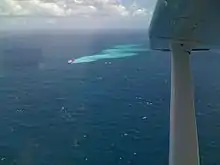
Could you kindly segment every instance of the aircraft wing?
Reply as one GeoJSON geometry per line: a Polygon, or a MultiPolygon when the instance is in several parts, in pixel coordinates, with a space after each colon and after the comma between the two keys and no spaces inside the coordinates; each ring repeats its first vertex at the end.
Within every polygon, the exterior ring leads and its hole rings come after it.
{"type": "Polygon", "coordinates": [[[170,42],[173,41],[184,43],[192,43],[194,50],[200,50],[214,48],[218,48],[220,44],[220,0],[158,0],[151,22],[149,31],[150,43],[151,48],[154,49],[168,51],[170,50],[170,42]]]}

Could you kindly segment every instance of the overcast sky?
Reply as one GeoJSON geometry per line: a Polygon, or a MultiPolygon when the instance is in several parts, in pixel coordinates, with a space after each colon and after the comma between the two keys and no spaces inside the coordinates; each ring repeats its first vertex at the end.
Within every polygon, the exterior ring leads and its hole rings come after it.
{"type": "Polygon", "coordinates": [[[137,1],[129,0],[0,0],[0,14],[1,28],[16,28],[23,27],[21,28],[47,26],[52,25],[52,27],[94,27],[127,27],[142,27],[147,26],[152,15],[156,0],[135,0],[137,1]],[[62,21],[62,26],[60,25],[62,21]]]}

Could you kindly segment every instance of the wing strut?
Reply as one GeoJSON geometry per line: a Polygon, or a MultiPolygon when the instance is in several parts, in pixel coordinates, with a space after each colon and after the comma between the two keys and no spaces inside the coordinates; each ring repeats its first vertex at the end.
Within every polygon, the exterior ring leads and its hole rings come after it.
{"type": "Polygon", "coordinates": [[[191,50],[184,45],[185,44],[173,42],[170,46],[172,51],[171,66],[171,88],[170,123],[170,142],[169,165],[199,165],[199,158],[198,139],[195,113],[194,102],[193,89],[191,72],[190,65],[190,54],[191,50]]]}

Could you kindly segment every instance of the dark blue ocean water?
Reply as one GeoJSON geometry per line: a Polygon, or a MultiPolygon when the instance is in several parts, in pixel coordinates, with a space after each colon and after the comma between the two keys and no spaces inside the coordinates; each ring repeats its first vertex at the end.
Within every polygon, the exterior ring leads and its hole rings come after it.
{"type": "MultiPolygon", "coordinates": [[[[111,59],[87,63],[68,65],[67,62],[70,58],[91,55],[109,47],[119,44],[142,44],[148,49],[147,31],[112,31],[95,33],[82,31],[80,32],[37,32],[33,34],[17,34],[5,36],[0,39],[0,131],[0,165],[147,165],[163,165],[168,164],[169,107],[170,83],[170,53],[152,52],[142,52],[137,56],[120,59],[111,59]]],[[[192,59],[195,88],[197,115],[201,155],[201,163],[207,165],[216,165],[220,163],[219,153],[220,149],[220,65],[220,56],[215,53],[206,52],[195,54],[192,59]]]]}

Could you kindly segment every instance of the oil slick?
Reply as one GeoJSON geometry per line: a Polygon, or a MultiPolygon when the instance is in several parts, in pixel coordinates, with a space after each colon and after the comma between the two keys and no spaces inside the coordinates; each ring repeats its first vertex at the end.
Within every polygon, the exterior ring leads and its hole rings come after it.
{"type": "Polygon", "coordinates": [[[141,52],[145,52],[150,50],[149,49],[143,48],[142,45],[134,44],[128,44],[124,45],[117,45],[111,48],[103,50],[98,54],[87,56],[80,57],[75,59],[72,59],[68,60],[68,64],[86,63],[92,62],[105,59],[110,59],[123,58],[137,55],[141,52]]]}

